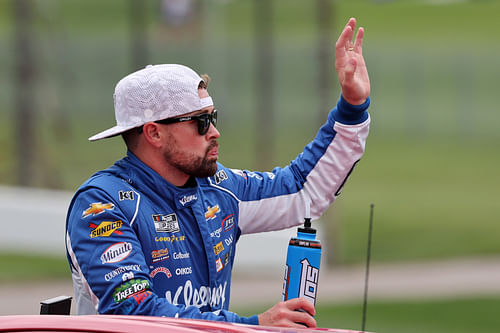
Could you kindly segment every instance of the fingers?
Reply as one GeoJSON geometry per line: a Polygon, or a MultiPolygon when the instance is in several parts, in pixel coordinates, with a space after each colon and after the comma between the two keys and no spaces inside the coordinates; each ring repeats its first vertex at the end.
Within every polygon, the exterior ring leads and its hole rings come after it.
{"type": "Polygon", "coordinates": [[[314,305],[305,299],[301,298],[297,298],[284,302],[280,302],[267,311],[259,315],[259,325],[268,326],[275,326],[288,327],[303,328],[304,326],[312,328],[316,328],[316,321],[313,317],[315,313],[314,305]]]}
{"type": "Polygon", "coordinates": [[[356,36],[354,42],[353,41],[354,34],[356,25],[356,18],[351,18],[348,22],[344,28],[337,41],[336,45],[336,49],[337,57],[341,57],[345,55],[345,51],[354,51],[357,53],[361,53],[362,49],[362,45],[364,33],[364,28],[362,27],[359,28],[356,36]]]}
{"type": "Polygon", "coordinates": [[[362,46],[364,34],[364,28],[362,27],[361,26],[358,30],[355,41],[354,46],[354,51],[361,54],[362,52],[362,46]]]}
{"type": "Polygon", "coordinates": [[[336,43],[336,54],[337,58],[345,55],[345,51],[347,51],[351,46],[352,48],[352,39],[354,31],[355,24],[355,20],[351,19],[344,28],[338,39],[336,43]]]}

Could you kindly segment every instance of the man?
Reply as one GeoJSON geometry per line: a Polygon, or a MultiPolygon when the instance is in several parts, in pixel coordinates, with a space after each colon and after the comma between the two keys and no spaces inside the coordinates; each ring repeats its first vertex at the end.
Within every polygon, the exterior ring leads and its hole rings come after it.
{"type": "Polygon", "coordinates": [[[314,140],[289,166],[264,173],[229,169],[218,163],[218,138],[220,134],[216,128],[217,111],[207,90],[208,78],[203,79],[191,69],[180,65],[163,65],[149,66],[125,77],[117,84],[114,97],[117,126],[91,137],[91,141],[122,134],[128,149],[127,156],[108,169],[98,172],[82,185],[73,198],[68,212],[66,241],[68,258],[72,272],[79,314],[101,313],[182,317],[266,325],[298,327],[316,327],[314,306],[302,297],[279,303],[264,313],[247,318],[228,311],[232,267],[235,254],[235,245],[241,234],[283,229],[298,225],[303,221],[306,202],[311,202],[311,218],[318,218],[339,193],[350,172],[363,153],[369,125],[368,112],[370,84],[362,53],[363,29],[359,29],[353,41],[356,20],[351,18],[336,43],[336,68],[342,89],[341,98],[314,140]]]}

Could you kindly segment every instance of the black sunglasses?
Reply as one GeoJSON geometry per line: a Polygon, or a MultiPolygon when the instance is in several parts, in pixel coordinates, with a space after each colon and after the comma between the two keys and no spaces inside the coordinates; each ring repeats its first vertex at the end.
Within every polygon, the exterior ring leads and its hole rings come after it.
{"type": "Polygon", "coordinates": [[[198,124],[198,133],[201,135],[205,135],[208,131],[211,123],[215,128],[217,124],[217,111],[215,108],[212,113],[206,113],[198,115],[192,116],[187,116],[175,118],[169,118],[156,121],[154,123],[165,124],[170,124],[180,122],[184,122],[193,120],[197,120],[198,124]]]}

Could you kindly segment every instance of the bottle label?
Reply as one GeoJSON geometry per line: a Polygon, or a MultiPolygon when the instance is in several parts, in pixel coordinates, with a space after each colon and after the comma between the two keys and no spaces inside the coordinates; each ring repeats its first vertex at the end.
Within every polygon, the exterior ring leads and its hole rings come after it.
{"type": "Polygon", "coordinates": [[[282,300],[285,301],[293,298],[302,297],[308,300],[312,303],[315,304],[319,279],[319,257],[318,260],[318,266],[313,266],[307,258],[303,258],[298,265],[293,265],[289,262],[285,267],[285,272],[283,281],[282,296],[282,300]]]}
{"type": "Polygon", "coordinates": [[[303,297],[307,299],[312,303],[315,304],[317,288],[318,284],[319,276],[319,268],[313,267],[306,258],[301,261],[302,267],[301,275],[300,280],[300,285],[298,297],[303,297]]]}

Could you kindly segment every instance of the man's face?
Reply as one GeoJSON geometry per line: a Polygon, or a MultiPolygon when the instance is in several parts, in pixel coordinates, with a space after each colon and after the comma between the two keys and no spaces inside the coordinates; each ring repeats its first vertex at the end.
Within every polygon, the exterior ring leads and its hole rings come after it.
{"type": "MultiPolygon", "coordinates": [[[[217,138],[221,135],[211,123],[207,133],[203,135],[198,134],[198,125],[196,120],[191,121],[183,122],[166,125],[167,143],[163,151],[163,156],[166,162],[181,172],[190,176],[199,177],[206,177],[213,176],[217,170],[218,146],[217,138]]],[[[182,116],[195,115],[213,112],[215,107],[211,106],[191,113],[182,116]]],[[[198,91],[200,98],[210,97],[206,89],[199,89],[198,91]]]]}

